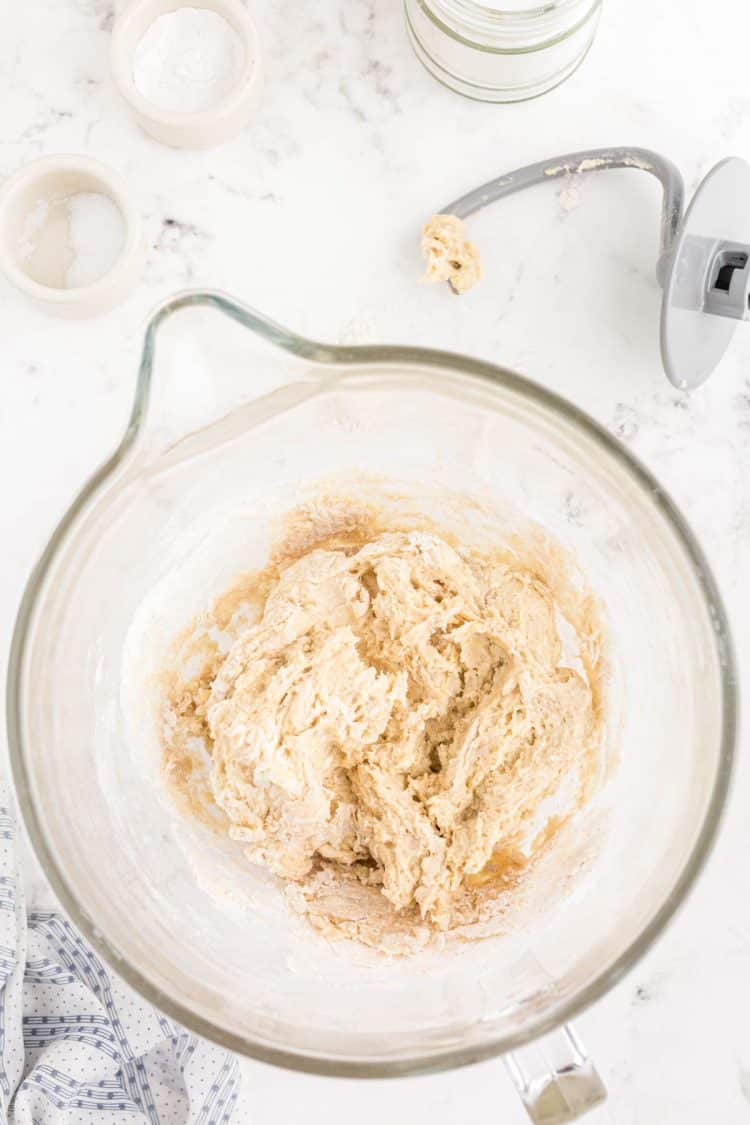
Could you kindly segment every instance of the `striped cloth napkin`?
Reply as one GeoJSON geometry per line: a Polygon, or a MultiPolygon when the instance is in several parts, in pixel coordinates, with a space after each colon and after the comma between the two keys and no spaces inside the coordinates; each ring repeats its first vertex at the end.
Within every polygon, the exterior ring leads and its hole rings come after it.
{"type": "Polygon", "coordinates": [[[55,910],[27,909],[17,868],[16,829],[7,788],[0,784],[0,1119],[7,1125],[204,1125],[239,1125],[249,1120],[239,1113],[240,1075],[236,1058],[194,1037],[143,1002],[109,971],[62,914],[55,910]]]}

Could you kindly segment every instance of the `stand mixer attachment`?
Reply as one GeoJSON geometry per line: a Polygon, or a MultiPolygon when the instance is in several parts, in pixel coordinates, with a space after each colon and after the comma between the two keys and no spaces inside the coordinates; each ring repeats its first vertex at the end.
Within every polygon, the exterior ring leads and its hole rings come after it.
{"type": "Polygon", "coordinates": [[[483,184],[440,210],[464,220],[494,201],[551,179],[612,169],[635,168],[657,177],[663,188],[660,252],[655,273],[663,290],[660,331],[662,362],[668,378],[679,389],[695,389],[709,377],[727,350],[738,321],[750,318],[750,165],[738,157],[726,158],[707,173],[685,211],[685,190],[681,173],[670,160],[647,149],[626,147],[584,150],[528,165],[483,184]]]}

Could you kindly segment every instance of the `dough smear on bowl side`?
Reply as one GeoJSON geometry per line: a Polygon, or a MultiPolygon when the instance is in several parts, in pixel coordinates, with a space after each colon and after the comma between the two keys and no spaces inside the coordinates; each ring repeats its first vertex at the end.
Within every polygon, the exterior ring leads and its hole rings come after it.
{"type": "Polygon", "coordinates": [[[408,951],[454,931],[474,927],[508,905],[560,826],[590,797],[600,770],[605,670],[600,616],[594,599],[568,579],[566,557],[547,542],[490,549],[467,546],[427,519],[403,527],[383,510],[331,496],[291,512],[265,570],[243,577],[177,639],[163,679],[162,735],[164,766],[172,788],[194,813],[244,845],[247,857],[282,879],[293,905],[320,930],[393,951],[408,951]],[[564,814],[544,814],[544,808],[572,776],[575,787],[564,814]],[[561,612],[576,636],[577,659],[567,662],[558,626],[561,612]]]}

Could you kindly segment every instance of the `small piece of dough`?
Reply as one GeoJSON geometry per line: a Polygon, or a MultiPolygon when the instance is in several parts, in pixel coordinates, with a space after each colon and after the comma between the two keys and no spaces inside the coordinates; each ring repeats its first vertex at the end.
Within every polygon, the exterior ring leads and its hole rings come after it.
{"type": "Polygon", "coordinates": [[[464,223],[453,214],[436,214],[425,223],[422,234],[422,254],[428,266],[422,280],[426,282],[439,282],[448,281],[455,292],[460,294],[466,292],[475,286],[481,278],[481,263],[478,249],[466,236],[464,223]]]}

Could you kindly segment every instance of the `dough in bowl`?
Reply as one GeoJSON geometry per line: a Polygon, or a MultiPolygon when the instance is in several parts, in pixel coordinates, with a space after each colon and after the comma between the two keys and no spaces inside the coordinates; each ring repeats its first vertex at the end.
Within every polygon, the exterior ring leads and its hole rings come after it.
{"type": "Polygon", "coordinates": [[[594,599],[568,584],[562,554],[540,544],[537,557],[511,545],[491,549],[469,546],[428,520],[400,527],[383,512],[333,496],[291,513],[266,569],[240,580],[175,646],[175,666],[167,671],[162,731],[165,765],[172,782],[198,812],[209,809],[218,828],[243,844],[248,860],[275,873],[318,928],[353,936],[375,946],[395,928],[424,940],[476,920],[496,892],[517,882],[557,826],[539,814],[572,775],[574,806],[586,800],[597,776],[602,726],[601,626],[594,599]],[[561,593],[577,652],[574,660],[565,660],[561,626],[561,593]],[[190,678],[180,670],[193,662],[190,678]]]}

